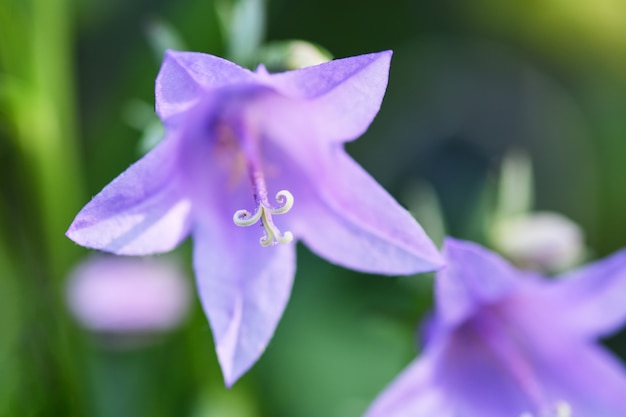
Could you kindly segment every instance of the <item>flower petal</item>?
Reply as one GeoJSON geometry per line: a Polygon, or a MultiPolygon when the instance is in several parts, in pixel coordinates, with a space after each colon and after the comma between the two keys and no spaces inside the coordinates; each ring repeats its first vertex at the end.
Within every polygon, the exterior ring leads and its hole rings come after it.
{"type": "Polygon", "coordinates": [[[443,262],[438,250],[414,218],[345,152],[341,143],[320,142],[318,128],[297,106],[296,100],[281,97],[276,94],[263,94],[249,109],[250,119],[254,118],[256,129],[264,133],[263,154],[265,164],[276,173],[268,180],[268,188],[276,190],[289,190],[295,197],[294,207],[284,220],[289,222],[295,237],[303,240],[317,254],[336,264],[361,271],[385,274],[411,274],[435,270],[442,266],[443,262]]]}
{"type": "Polygon", "coordinates": [[[602,346],[584,339],[562,326],[559,311],[537,299],[528,297],[523,304],[508,306],[509,320],[494,337],[501,341],[509,334],[518,336],[515,341],[518,346],[519,357],[527,361],[535,372],[535,380],[538,385],[546,407],[553,407],[559,403],[567,403],[574,416],[597,416],[616,417],[626,415],[626,373],[622,363],[602,346]]]}
{"type": "Polygon", "coordinates": [[[422,356],[411,363],[377,398],[365,413],[364,417],[457,417],[452,408],[450,398],[435,381],[439,359],[438,354],[429,349],[422,356]]]}
{"type": "Polygon", "coordinates": [[[496,417],[521,415],[520,411],[529,407],[529,402],[503,364],[496,359],[479,334],[469,325],[453,330],[441,323],[433,324],[436,334],[423,352],[383,393],[374,403],[364,417],[430,417],[434,416],[457,417],[496,417]]]}
{"type": "Polygon", "coordinates": [[[559,308],[565,305],[547,303],[548,298],[541,298],[541,292],[549,290],[557,294],[562,283],[552,284],[541,282],[536,276],[513,271],[502,259],[477,245],[448,239],[444,245],[448,268],[438,274],[437,303],[459,301],[464,307],[452,311],[453,321],[441,314],[441,307],[430,323],[428,344],[423,355],[391,385],[371,409],[377,411],[366,416],[417,417],[437,415],[472,417],[490,417],[530,415],[537,416],[563,414],[557,410],[571,410],[572,415],[583,417],[616,417],[626,415],[626,374],[620,361],[600,346],[562,326],[559,308]],[[455,285],[447,289],[452,296],[443,298],[439,295],[450,283],[455,285]]]}
{"type": "Polygon", "coordinates": [[[560,277],[553,285],[549,285],[540,296],[545,297],[554,310],[559,312],[564,322],[562,325],[580,334],[584,334],[594,338],[607,335],[619,329],[626,320],[626,255],[626,249],[611,256],[560,277]]]}
{"type": "MultiPolygon", "coordinates": [[[[190,116],[190,122],[185,124],[184,135],[187,147],[181,151],[181,163],[184,167],[186,182],[194,207],[194,266],[200,298],[213,332],[218,357],[226,384],[230,386],[249,369],[265,350],[281,317],[290,295],[295,269],[295,244],[280,244],[269,247],[261,247],[260,240],[265,232],[261,222],[245,227],[237,226],[232,218],[238,210],[256,211],[255,191],[250,185],[244,162],[232,143],[224,143],[212,135],[221,133],[206,127],[215,116],[215,109],[229,106],[229,96],[217,100],[200,104],[190,116]]],[[[248,127],[232,125],[233,129],[248,127]]],[[[234,106],[233,112],[243,111],[234,106]]],[[[231,91],[233,95],[242,91],[231,91]]]]}
{"type": "Polygon", "coordinates": [[[444,244],[444,253],[447,263],[447,267],[438,273],[435,283],[435,291],[437,311],[444,321],[455,326],[470,316],[483,305],[497,301],[508,294],[512,290],[518,279],[518,275],[524,275],[514,269],[500,257],[494,253],[483,248],[479,245],[450,238],[447,238],[444,244]]]}
{"type": "MultiPolygon", "coordinates": [[[[402,207],[340,147],[336,146],[323,158],[316,158],[310,153],[309,158],[316,166],[317,173],[304,178],[300,172],[299,186],[294,185],[293,189],[299,191],[292,215],[299,220],[293,226],[294,232],[316,253],[333,263],[349,268],[366,272],[394,275],[399,274],[409,274],[432,271],[442,266],[441,256],[435,246],[412,216],[402,207]]],[[[292,168],[289,176],[293,179],[298,178],[297,170],[292,168]]]]}
{"type": "Polygon", "coordinates": [[[183,112],[188,109],[201,98],[205,98],[209,90],[229,85],[255,80],[255,75],[250,71],[240,67],[232,62],[211,55],[194,52],[181,52],[169,50],[166,54],[157,78],[155,87],[156,111],[163,121],[183,112]]]}
{"type": "Polygon", "coordinates": [[[204,223],[194,231],[194,266],[200,298],[213,332],[216,348],[226,385],[230,386],[254,364],[265,350],[283,313],[290,296],[295,270],[295,244],[278,245],[266,248],[259,245],[260,230],[256,227],[239,228],[232,223],[232,212],[227,224],[219,222],[223,217],[204,223]]]}
{"type": "Polygon", "coordinates": [[[382,52],[335,60],[320,65],[287,72],[268,75],[267,82],[287,97],[304,99],[305,114],[312,119],[319,133],[319,139],[324,138],[331,141],[347,141],[352,140],[363,134],[378,112],[387,86],[389,69],[392,51],[382,52]]]}
{"type": "Polygon", "coordinates": [[[610,354],[602,347],[591,344],[574,343],[568,344],[561,340],[561,354],[544,358],[536,364],[542,372],[542,381],[546,383],[553,397],[568,404],[572,411],[572,415],[584,417],[590,416],[617,417],[626,416],[626,373],[621,362],[610,354]]]}
{"type": "Polygon", "coordinates": [[[145,255],[169,251],[179,244],[189,233],[191,204],[181,192],[177,160],[177,138],[166,138],[154,149],[116,178],[89,202],[77,215],[66,234],[71,239],[80,245],[121,255],[145,255]]]}
{"type": "MultiPolygon", "coordinates": [[[[528,374],[528,367],[524,366],[525,358],[522,351],[516,348],[507,334],[493,333],[493,328],[484,329],[482,320],[471,320],[452,330],[446,323],[439,322],[441,337],[436,342],[443,344],[443,351],[436,366],[436,374],[432,383],[443,391],[450,408],[454,410],[452,416],[481,417],[519,416],[525,411],[536,412],[532,397],[534,380],[522,381],[518,378],[531,378],[533,374],[528,374]],[[526,382],[530,384],[526,387],[522,386],[526,382]]],[[[492,313],[486,312],[488,318],[492,313]]]]}

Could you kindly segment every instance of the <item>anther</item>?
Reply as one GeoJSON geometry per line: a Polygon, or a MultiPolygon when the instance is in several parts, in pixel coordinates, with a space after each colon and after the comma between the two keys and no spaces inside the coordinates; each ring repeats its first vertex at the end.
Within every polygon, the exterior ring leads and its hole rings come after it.
{"type": "Polygon", "coordinates": [[[275,225],[271,216],[287,213],[291,209],[294,203],[294,197],[288,190],[282,190],[276,194],[276,199],[278,206],[274,207],[270,205],[266,198],[259,201],[256,209],[253,214],[246,210],[239,210],[234,213],[233,220],[236,225],[244,227],[250,226],[255,224],[260,220],[264,228],[264,234],[260,240],[260,244],[265,247],[271,246],[280,243],[286,244],[293,240],[293,234],[289,231],[282,233],[275,225]]]}

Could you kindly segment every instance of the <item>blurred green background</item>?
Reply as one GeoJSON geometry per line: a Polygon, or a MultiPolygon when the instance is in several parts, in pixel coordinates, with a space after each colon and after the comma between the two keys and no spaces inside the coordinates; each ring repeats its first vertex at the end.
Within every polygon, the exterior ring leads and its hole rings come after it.
{"type": "MultiPolygon", "coordinates": [[[[311,42],[340,57],[388,49],[394,49],[389,85],[382,109],[367,134],[347,147],[350,153],[402,203],[412,211],[436,241],[445,233],[487,244],[496,205],[500,168],[511,150],[526,151],[534,171],[533,209],[561,212],[584,229],[587,260],[606,255],[626,244],[626,4],[621,0],[428,1],[320,0],[0,0],[0,416],[359,417],[378,392],[418,353],[418,321],[431,306],[431,276],[386,278],[352,272],[327,264],[300,245],[294,294],[269,348],[255,367],[229,390],[224,388],[212,344],[211,333],[195,296],[189,318],[177,329],[139,346],[122,348],[103,343],[103,336],[83,330],[66,308],[65,287],[71,269],[89,254],[63,236],[77,211],[113,178],[140,157],[146,140],[154,137],[153,88],[163,48],[174,45],[230,58],[253,68],[258,63],[260,47],[295,38],[311,42]]],[[[626,340],[622,333],[607,342],[622,358],[626,357],[626,340]]],[[[173,254],[182,264],[190,266],[189,241],[173,254]]]]}

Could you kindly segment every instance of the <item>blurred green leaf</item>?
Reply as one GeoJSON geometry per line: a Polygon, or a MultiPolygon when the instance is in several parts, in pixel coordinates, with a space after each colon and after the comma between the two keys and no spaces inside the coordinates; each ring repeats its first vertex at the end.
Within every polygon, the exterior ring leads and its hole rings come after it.
{"type": "Polygon", "coordinates": [[[13,260],[10,255],[8,247],[5,242],[6,236],[5,230],[0,230],[0,327],[2,336],[0,342],[0,416],[9,416],[15,413],[16,401],[18,397],[17,389],[21,384],[21,379],[18,342],[19,329],[24,325],[19,307],[22,302],[21,295],[17,284],[19,277],[13,260]]]}
{"type": "Polygon", "coordinates": [[[416,182],[410,184],[404,192],[404,200],[410,212],[422,226],[428,235],[436,245],[441,246],[446,235],[446,226],[441,207],[436,194],[430,185],[424,182],[416,182]]]}
{"type": "Polygon", "coordinates": [[[138,143],[138,151],[139,155],[144,155],[165,137],[165,128],[155,112],[152,106],[147,103],[140,100],[131,100],[126,105],[123,111],[123,117],[129,125],[141,132],[141,137],[138,143]]]}
{"type": "Polygon", "coordinates": [[[254,64],[259,49],[265,37],[265,0],[221,0],[216,5],[224,33],[225,33],[227,58],[243,66],[249,66],[254,64]]]}
{"type": "Polygon", "coordinates": [[[151,46],[157,63],[160,64],[167,49],[183,51],[188,49],[187,48],[181,36],[172,25],[161,19],[153,18],[146,24],[146,35],[151,46]]]}
{"type": "Polygon", "coordinates": [[[500,218],[523,215],[529,212],[534,207],[534,190],[532,164],[528,155],[519,149],[514,151],[509,151],[505,156],[502,163],[498,185],[497,205],[496,209],[495,216],[500,218]]]}

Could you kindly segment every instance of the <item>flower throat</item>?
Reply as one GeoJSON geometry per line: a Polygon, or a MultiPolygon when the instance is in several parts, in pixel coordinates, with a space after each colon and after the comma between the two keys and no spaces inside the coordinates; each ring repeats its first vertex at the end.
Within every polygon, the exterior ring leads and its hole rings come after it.
{"type": "Polygon", "coordinates": [[[238,145],[245,162],[253,190],[253,194],[256,206],[254,213],[244,209],[236,211],[233,216],[234,223],[238,226],[245,227],[254,225],[260,221],[264,229],[264,234],[260,239],[260,244],[265,247],[272,246],[278,243],[290,243],[293,239],[293,234],[289,231],[282,233],[274,223],[272,216],[287,213],[292,207],[294,203],[294,196],[288,190],[281,190],[275,195],[276,205],[270,203],[265,177],[262,167],[258,139],[255,135],[249,135],[245,128],[238,130],[236,137],[238,145]]]}

